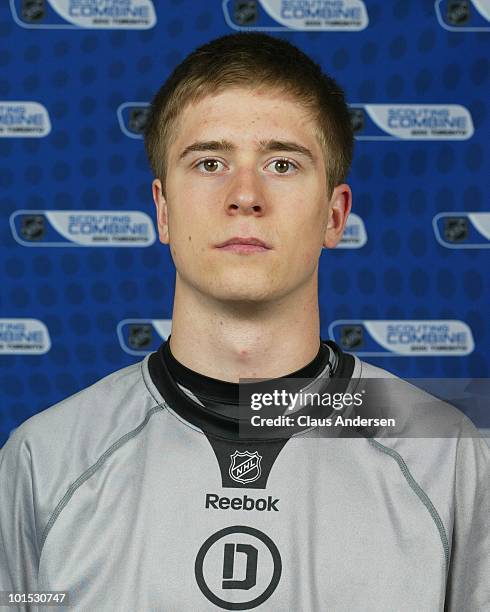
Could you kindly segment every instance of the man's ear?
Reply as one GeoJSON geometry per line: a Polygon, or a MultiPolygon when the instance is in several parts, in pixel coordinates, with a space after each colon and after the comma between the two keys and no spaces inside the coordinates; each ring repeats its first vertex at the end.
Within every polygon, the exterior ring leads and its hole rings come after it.
{"type": "Polygon", "coordinates": [[[332,248],[336,247],[342,237],[346,222],[352,206],[352,193],[350,187],[346,184],[340,184],[334,188],[329,204],[327,227],[325,233],[323,246],[327,248],[332,248]]]}
{"type": "Polygon", "coordinates": [[[152,183],[152,193],[157,212],[157,223],[159,238],[163,244],[169,244],[168,217],[168,213],[166,199],[163,194],[162,185],[160,179],[154,179],[152,183]]]}

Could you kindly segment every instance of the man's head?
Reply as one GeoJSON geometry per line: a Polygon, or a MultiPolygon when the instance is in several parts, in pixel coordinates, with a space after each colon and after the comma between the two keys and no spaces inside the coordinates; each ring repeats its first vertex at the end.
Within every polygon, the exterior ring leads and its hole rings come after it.
{"type": "Polygon", "coordinates": [[[343,183],[352,155],[352,132],[348,110],[341,91],[310,59],[289,43],[261,34],[238,34],[221,38],[198,49],[180,64],[153,100],[145,135],[146,147],[156,178],[153,183],[153,195],[157,209],[160,240],[169,244],[177,272],[177,281],[204,295],[225,301],[268,302],[315,284],[319,256],[322,246],[334,247],[340,240],[351,203],[350,189],[343,183]],[[237,238],[242,240],[253,238],[265,243],[265,247],[227,246],[225,242],[237,238]]]}
{"type": "Polygon", "coordinates": [[[345,101],[343,92],[334,80],[321,71],[321,67],[296,47],[284,40],[259,33],[241,33],[221,37],[200,47],[190,54],[177,67],[154,97],[145,130],[145,146],[155,177],[160,179],[165,190],[169,148],[175,140],[183,110],[191,103],[195,103],[209,95],[214,95],[232,87],[251,89],[272,89],[286,97],[292,97],[304,106],[317,126],[316,136],[323,152],[329,193],[346,178],[352,160],[353,136],[349,111],[345,101]]]}

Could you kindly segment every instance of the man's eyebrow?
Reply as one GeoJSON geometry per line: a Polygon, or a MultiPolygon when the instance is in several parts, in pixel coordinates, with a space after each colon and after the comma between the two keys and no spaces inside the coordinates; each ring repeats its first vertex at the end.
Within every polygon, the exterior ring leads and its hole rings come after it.
{"type": "Polygon", "coordinates": [[[232,151],[236,149],[235,145],[225,140],[219,141],[197,141],[186,147],[182,152],[179,157],[179,159],[183,159],[191,152],[216,151],[214,152],[225,151],[232,151]]]}
{"type": "MultiPolygon", "coordinates": [[[[264,152],[278,152],[280,151],[298,153],[308,158],[311,162],[315,163],[315,158],[310,149],[296,142],[271,139],[259,141],[259,151],[264,152]]],[[[180,160],[184,159],[190,152],[200,152],[209,151],[220,152],[222,151],[231,152],[237,149],[236,145],[226,140],[197,141],[186,147],[179,156],[180,160]]]]}
{"type": "Polygon", "coordinates": [[[260,147],[262,151],[268,152],[283,151],[301,154],[302,155],[308,158],[311,162],[315,163],[315,158],[311,150],[304,146],[298,143],[292,141],[272,140],[266,141],[260,141],[260,147]]]}

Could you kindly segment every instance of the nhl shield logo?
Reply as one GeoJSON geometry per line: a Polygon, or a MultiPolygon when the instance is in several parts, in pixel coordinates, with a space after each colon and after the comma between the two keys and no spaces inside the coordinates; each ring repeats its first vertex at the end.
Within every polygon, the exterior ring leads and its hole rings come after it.
{"type": "Polygon", "coordinates": [[[470,5],[468,0],[449,0],[447,7],[447,18],[450,23],[455,26],[463,25],[465,23],[470,19],[470,5]]]}
{"type": "Polygon", "coordinates": [[[350,115],[352,128],[355,133],[361,132],[364,128],[365,122],[364,109],[360,108],[350,108],[349,113],[350,115]]]}
{"type": "Polygon", "coordinates": [[[150,107],[133,107],[130,111],[128,122],[128,129],[132,132],[138,134],[143,134],[145,130],[146,125],[149,115],[150,107]]]}
{"type": "Polygon", "coordinates": [[[34,22],[42,20],[45,16],[46,7],[45,6],[45,0],[23,0],[22,7],[22,18],[26,21],[30,22],[34,22]]]}
{"type": "Polygon", "coordinates": [[[28,241],[38,241],[44,239],[45,232],[44,217],[41,215],[26,215],[22,217],[22,225],[20,231],[21,235],[28,241]]]}
{"type": "Polygon", "coordinates": [[[142,325],[131,325],[129,329],[128,342],[130,348],[135,349],[143,349],[147,348],[151,345],[152,341],[152,326],[147,324],[142,325]]]}
{"type": "Polygon", "coordinates": [[[258,13],[257,9],[256,0],[235,0],[234,16],[237,23],[241,25],[249,25],[254,23],[257,21],[258,13]]]}
{"type": "Polygon", "coordinates": [[[463,217],[446,217],[444,225],[444,236],[447,241],[453,243],[458,242],[462,242],[467,240],[469,231],[467,218],[463,217]]]}
{"type": "Polygon", "coordinates": [[[261,461],[262,457],[256,450],[253,454],[248,451],[242,452],[236,451],[230,456],[231,460],[229,471],[230,477],[235,481],[243,484],[253,482],[259,479],[261,475],[261,461]]]}
{"type": "Polygon", "coordinates": [[[363,330],[362,326],[353,325],[349,326],[342,326],[341,331],[341,338],[340,342],[343,347],[349,349],[358,349],[362,347],[363,343],[363,330]]]}

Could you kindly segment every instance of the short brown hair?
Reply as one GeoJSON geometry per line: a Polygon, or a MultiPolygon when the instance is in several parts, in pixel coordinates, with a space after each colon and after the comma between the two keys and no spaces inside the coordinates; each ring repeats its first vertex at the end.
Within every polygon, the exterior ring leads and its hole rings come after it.
{"type": "Polygon", "coordinates": [[[188,55],[176,68],[152,100],[144,135],[146,150],[154,175],[160,179],[165,190],[168,150],[175,135],[174,127],[179,116],[188,104],[231,87],[257,88],[262,87],[275,90],[284,95],[291,95],[300,102],[316,121],[319,128],[317,136],[324,155],[329,194],[337,184],[344,181],[352,161],[353,135],[349,110],[342,90],[331,77],[322,72],[321,67],[299,49],[287,41],[261,33],[244,32],[221,37],[205,44],[188,55]]]}

